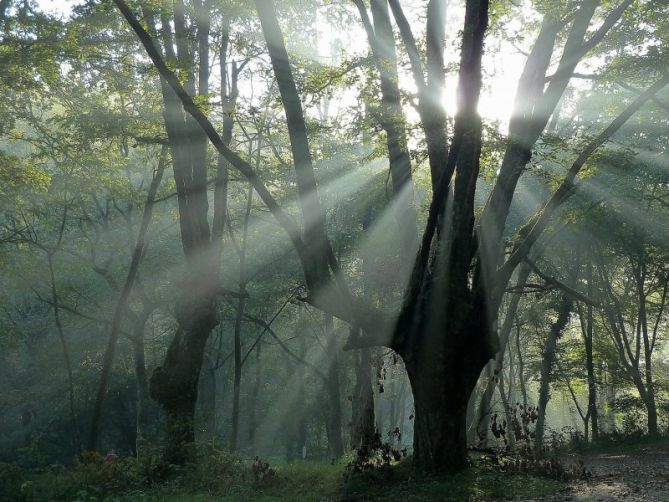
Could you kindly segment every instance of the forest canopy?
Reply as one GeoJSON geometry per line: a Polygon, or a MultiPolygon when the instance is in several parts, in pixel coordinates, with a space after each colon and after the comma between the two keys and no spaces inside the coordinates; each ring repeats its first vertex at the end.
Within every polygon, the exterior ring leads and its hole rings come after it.
{"type": "MultiPolygon", "coordinates": [[[[78,480],[60,484],[55,463],[98,486],[97,496],[151,488],[184,471],[185,489],[248,498],[240,487],[251,472],[255,489],[277,490],[292,500],[356,493],[355,476],[409,469],[463,484],[463,499],[494,498],[479,463],[503,473],[506,484],[525,474],[524,488],[503,485],[501,496],[530,497],[535,475],[562,481],[592,475],[586,467],[565,467],[564,453],[643,441],[660,442],[669,429],[669,3],[665,0],[57,0],[0,0],[0,479],[7,480],[8,500],[78,499],[78,480]],[[277,481],[309,470],[334,484],[297,494],[277,481]],[[470,478],[448,478],[473,469],[482,477],[475,494],[470,478]],[[345,471],[345,489],[335,480],[345,471]]],[[[449,498],[446,484],[424,500],[449,498]]]]}

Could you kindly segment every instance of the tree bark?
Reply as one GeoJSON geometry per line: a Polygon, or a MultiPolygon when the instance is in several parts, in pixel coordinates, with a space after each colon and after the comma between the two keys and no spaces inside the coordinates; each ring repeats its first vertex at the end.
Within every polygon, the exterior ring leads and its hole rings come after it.
{"type": "Polygon", "coordinates": [[[255,376],[251,393],[251,397],[249,407],[249,444],[257,451],[256,439],[257,421],[257,413],[258,401],[262,380],[261,352],[262,350],[262,341],[259,341],[256,347],[255,352],[256,356],[255,361],[255,376]]]}
{"type": "MultiPolygon", "coordinates": [[[[218,322],[215,313],[215,306],[212,299],[195,294],[182,297],[178,303],[176,315],[178,327],[173,340],[170,344],[162,364],[155,369],[150,380],[150,396],[164,408],[166,416],[166,460],[175,464],[182,464],[188,461],[191,456],[190,446],[194,441],[194,421],[195,407],[198,395],[198,384],[207,340],[212,330],[218,322]]],[[[207,279],[194,277],[192,287],[184,289],[197,292],[198,284],[207,279]]]]}
{"type": "Polygon", "coordinates": [[[145,306],[134,327],[132,344],[133,346],[134,368],[135,375],[137,396],[136,425],[136,443],[135,447],[137,457],[140,457],[146,445],[148,435],[147,430],[150,424],[150,419],[148,409],[149,387],[146,369],[144,335],[144,328],[150,316],[152,309],[145,306]]]}
{"type": "MultiPolygon", "coordinates": [[[[507,447],[512,450],[515,448],[515,435],[513,427],[511,426],[512,422],[511,408],[510,407],[509,398],[504,387],[504,375],[502,370],[499,371],[499,385],[497,386],[502,403],[503,411],[507,425],[506,431],[507,447]]],[[[510,395],[510,388],[509,393],[510,395]]]]}
{"type": "MultiPolygon", "coordinates": [[[[242,323],[246,304],[246,289],[247,285],[246,262],[246,254],[248,235],[248,223],[252,205],[253,193],[253,189],[250,185],[247,194],[247,202],[243,225],[243,233],[241,242],[238,249],[239,255],[239,292],[240,296],[238,302],[235,320],[234,333],[234,377],[233,392],[232,425],[230,444],[231,451],[236,451],[238,445],[240,404],[241,380],[242,363],[241,342],[242,323]]],[[[258,151],[260,151],[260,144],[258,144],[258,151]]]]}
{"type": "MultiPolygon", "coordinates": [[[[373,32],[365,13],[360,11],[367,26],[368,35],[380,76],[381,102],[379,121],[386,134],[386,143],[388,152],[391,178],[395,200],[395,217],[398,223],[402,245],[401,256],[414,256],[418,243],[418,234],[415,211],[413,207],[413,184],[411,170],[411,161],[407,145],[406,126],[400,98],[399,79],[397,69],[397,58],[393,33],[388,6],[388,0],[372,0],[371,7],[373,32]]],[[[357,2],[358,9],[366,9],[362,3],[357,2]]]]}
{"type": "Polygon", "coordinates": [[[372,349],[361,349],[353,353],[355,370],[355,385],[352,400],[352,418],[351,445],[352,449],[359,449],[364,451],[368,449],[374,436],[375,430],[374,398],[372,384],[372,365],[370,351],[372,349]]]}
{"type": "Polygon", "coordinates": [[[466,415],[467,404],[482,365],[482,360],[473,361],[468,357],[455,357],[454,351],[432,350],[416,361],[409,359],[407,369],[413,392],[415,409],[414,428],[414,462],[426,470],[449,472],[459,470],[467,466],[466,415]]]}
{"type": "MultiPolygon", "coordinates": [[[[589,303],[586,308],[586,314],[585,319],[581,314],[581,325],[585,321],[584,340],[586,359],[587,380],[588,388],[588,414],[591,425],[592,440],[597,442],[599,431],[597,401],[597,386],[595,377],[593,347],[594,329],[593,306],[589,303]]],[[[589,261],[586,267],[588,295],[591,299],[594,291],[593,284],[592,262],[589,261]]]]}
{"type": "Polygon", "coordinates": [[[302,215],[304,222],[304,238],[302,244],[302,262],[306,281],[310,291],[315,292],[325,285],[329,277],[328,255],[331,250],[325,231],[325,214],[319,199],[303,110],[292,72],[282,32],[279,25],[273,0],[254,0],[257,10],[284,108],[290,140],[302,215]]]}
{"type": "Polygon", "coordinates": [[[552,375],[552,371],[555,360],[558,339],[561,336],[569,321],[573,303],[573,299],[566,294],[561,297],[557,310],[557,320],[551,325],[542,357],[541,368],[540,387],[538,405],[538,417],[535,429],[535,439],[534,450],[537,455],[541,455],[543,451],[544,443],[545,420],[547,407],[550,396],[549,392],[552,375]]]}
{"type": "Polygon", "coordinates": [[[328,314],[324,314],[324,323],[326,338],[326,347],[328,362],[328,368],[326,385],[328,386],[327,393],[328,404],[325,412],[326,420],[326,429],[328,440],[328,453],[331,459],[338,459],[344,454],[344,449],[342,435],[342,415],[339,360],[339,354],[340,348],[336,342],[334,328],[333,317],[328,314]]]}
{"type": "Polygon", "coordinates": [[[653,380],[652,363],[652,356],[653,350],[649,336],[647,306],[646,277],[647,273],[645,256],[642,255],[636,268],[635,275],[637,287],[639,307],[638,324],[643,340],[645,369],[644,367],[645,387],[645,397],[642,393],[647,410],[647,417],[648,435],[653,436],[658,436],[658,422],[655,387],[653,380]]]}

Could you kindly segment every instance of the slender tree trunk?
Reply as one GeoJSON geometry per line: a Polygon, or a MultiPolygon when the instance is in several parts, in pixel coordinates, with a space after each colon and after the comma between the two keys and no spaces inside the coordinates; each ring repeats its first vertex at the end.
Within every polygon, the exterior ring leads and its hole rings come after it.
{"type": "Polygon", "coordinates": [[[568,324],[573,302],[572,298],[564,294],[557,308],[557,320],[551,325],[542,357],[540,387],[538,405],[538,417],[535,429],[535,454],[541,455],[544,445],[545,420],[547,407],[550,396],[549,392],[553,366],[555,361],[557,342],[559,338],[568,324]]]}
{"type": "Polygon", "coordinates": [[[509,126],[509,141],[496,182],[481,220],[484,252],[491,263],[497,263],[500,255],[499,250],[503,230],[517,183],[532,155],[532,147],[539,138],[566,88],[576,66],[583,55],[582,49],[590,22],[599,3],[599,0],[585,0],[581,5],[574,18],[571,29],[567,37],[558,68],[546,89],[545,78],[551,63],[556,42],[561,31],[565,24],[549,15],[545,16],[536,41],[528,57],[520,79],[515,98],[513,118],[509,126]]]}
{"type": "Polygon", "coordinates": [[[488,370],[486,373],[487,385],[486,389],[481,395],[481,399],[478,407],[475,422],[477,429],[477,435],[484,439],[484,446],[487,442],[492,398],[504,365],[504,357],[509,341],[521,296],[521,293],[530,274],[530,267],[527,263],[523,263],[518,270],[518,276],[515,287],[518,291],[512,295],[506,312],[504,321],[500,334],[500,347],[496,354],[494,361],[489,362],[487,366],[488,370]]]}
{"type": "Polygon", "coordinates": [[[639,306],[639,322],[643,341],[645,369],[644,370],[644,381],[646,390],[644,399],[647,410],[647,415],[648,435],[653,436],[658,436],[658,421],[655,390],[655,386],[653,381],[652,362],[652,358],[653,348],[650,341],[648,325],[647,302],[645,287],[646,281],[646,270],[645,257],[641,257],[638,271],[637,272],[637,282],[639,306]]]}
{"type": "Polygon", "coordinates": [[[329,314],[324,314],[324,322],[326,337],[326,349],[328,356],[327,391],[328,404],[326,412],[326,428],[328,440],[328,450],[329,456],[333,459],[338,459],[344,454],[344,449],[342,435],[342,414],[340,380],[339,353],[340,348],[336,342],[334,328],[333,317],[329,314]]]}
{"type": "Polygon", "coordinates": [[[385,132],[393,191],[397,198],[395,216],[398,222],[402,246],[401,256],[411,256],[415,253],[418,243],[418,234],[415,211],[412,205],[413,199],[413,184],[411,172],[411,162],[408,150],[404,116],[401,104],[395,45],[387,0],[371,0],[371,10],[374,26],[374,35],[376,40],[374,53],[380,73],[382,103],[381,101],[380,122],[385,132]]]}
{"type": "Polygon", "coordinates": [[[51,285],[52,300],[53,304],[55,322],[66,368],[68,381],[68,397],[70,416],[73,431],[72,438],[73,447],[78,451],[81,447],[81,443],[79,433],[79,428],[76,411],[75,404],[74,382],[71,359],[69,350],[60,316],[60,309],[53,262],[53,251],[48,252],[48,261],[51,285]]]}
{"type": "Polygon", "coordinates": [[[374,398],[372,384],[372,364],[371,360],[370,349],[361,349],[358,351],[354,352],[355,380],[355,385],[352,400],[352,420],[351,443],[351,448],[364,450],[368,449],[375,432],[374,415],[374,398]]]}
{"type": "MultiPolygon", "coordinates": [[[[305,384],[306,378],[306,367],[300,364],[297,370],[299,376],[298,381],[298,397],[296,403],[297,417],[295,440],[296,438],[296,449],[298,457],[305,461],[307,454],[307,427],[308,413],[305,384]]],[[[300,339],[300,357],[304,360],[307,354],[307,350],[304,335],[300,339]]],[[[301,321],[303,312],[302,307],[299,307],[298,314],[298,325],[301,325],[301,321]]]]}
{"type": "Polygon", "coordinates": [[[110,381],[117,341],[120,334],[123,319],[131,293],[138,275],[141,262],[147,244],[146,240],[152,215],[154,200],[162,179],[167,153],[167,148],[163,147],[149,188],[136,243],[132,254],[131,261],[126,278],[114,311],[109,338],[103,360],[103,367],[91,421],[90,433],[87,446],[89,450],[96,450],[103,412],[104,401],[110,381]]]}
{"type": "Polygon", "coordinates": [[[519,385],[523,402],[523,407],[526,409],[528,405],[527,388],[526,383],[524,366],[524,362],[521,345],[521,331],[520,326],[517,322],[516,329],[516,344],[518,363],[518,375],[519,385]]]}
{"type": "Polygon", "coordinates": [[[255,353],[256,357],[255,362],[255,377],[251,393],[251,399],[249,407],[249,444],[256,449],[258,448],[255,443],[256,437],[257,423],[256,412],[257,414],[258,399],[260,392],[262,378],[261,355],[262,343],[260,340],[256,346],[255,353]]]}
{"type": "Polygon", "coordinates": [[[136,454],[138,457],[142,454],[147,441],[148,432],[147,430],[150,424],[148,409],[149,387],[146,369],[145,354],[144,329],[150,315],[150,309],[146,308],[139,317],[134,329],[132,344],[133,348],[134,368],[137,394],[136,427],[136,454]]]}
{"type": "MultiPolygon", "coordinates": [[[[241,338],[242,324],[246,303],[246,288],[247,284],[246,263],[246,252],[248,236],[248,223],[252,205],[253,193],[253,187],[249,186],[247,194],[247,202],[243,225],[243,232],[241,244],[239,248],[239,290],[240,296],[235,319],[234,338],[234,374],[233,397],[231,441],[230,446],[231,451],[236,451],[238,445],[240,404],[241,380],[242,361],[241,346],[241,338]]],[[[261,145],[258,144],[259,152],[261,145]]]]}
{"type": "MultiPolygon", "coordinates": [[[[353,394],[352,409],[351,449],[359,448],[364,450],[368,449],[376,431],[375,418],[375,407],[372,378],[372,348],[363,348],[353,354],[355,373],[355,385],[353,394]]],[[[372,263],[368,256],[362,256],[361,271],[364,292],[369,295],[369,283],[372,270],[372,263]]],[[[373,217],[373,210],[370,204],[363,215],[362,224],[363,233],[367,234],[371,226],[373,217]]],[[[351,327],[351,335],[359,335],[359,328],[351,327]]]]}
{"type": "Polygon", "coordinates": [[[503,411],[507,425],[506,432],[507,444],[508,448],[513,450],[515,446],[515,435],[512,425],[511,427],[512,421],[511,410],[508,396],[504,388],[504,375],[503,371],[500,371],[498,389],[502,403],[503,411]]]}
{"type": "MultiPolygon", "coordinates": [[[[594,325],[593,318],[593,305],[588,303],[586,317],[585,342],[586,362],[588,389],[588,414],[591,424],[592,440],[597,441],[599,433],[597,401],[597,390],[594,367],[593,346],[594,325]]],[[[592,299],[593,291],[593,284],[592,263],[589,261],[586,268],[588,287],[588,296],[592,299]]]]}
{"type": "Polygon", "coordinates": [[[317,292],[329,278],[329,264],[331,249],[325,230],[325,213],[319,199],[303,109],[292,72],[282,32],[278,22],[274,0],[254,0],[257,10],[285,112],[302,215],[304,221],[303,240],[299,252],[307,285],[310,291],[317,292]]]}
{"type": "MultiPolygon", "coordinates": [[[[418,110],[424,130],[430,168],[433,192],[436,192],[443,173],[447,172],[448,152],[447,127],[447,115],[442,103],[445,79],[444,62],[444,52],[446,13],[446,0],[430,0],[427,5],[426,36],[426,52],[427,82],[418,48],[409,23],[398,0],[389,0],[389,4],[394,16],[403,42],[408,53],[415,84],[418,91],[418,110]]],[[[363,5],[361,1],[357,1],[358,9],[363,5]]]]}
{"type": "Polygon", "coordinates": [[[204,357],[203,367],[200,375],[198,393],[198,406],[199,412],[198,429],[204,439],[211,441],[215,440],[216,436],[216,374],[217,372],[215,362],[211,360],[207,353],[204,357]]]}
{"type": "Polygon", "coordinates": [[[230,443],[230,450],[234,452],[237,448],[239,423],[241,383],[242,368],[241,339],[241,328],[245,305],[245,299],[241,297],[238,304],[235,321],[234,338],[234,366],[233,389],[232,424],[230,443]]]}

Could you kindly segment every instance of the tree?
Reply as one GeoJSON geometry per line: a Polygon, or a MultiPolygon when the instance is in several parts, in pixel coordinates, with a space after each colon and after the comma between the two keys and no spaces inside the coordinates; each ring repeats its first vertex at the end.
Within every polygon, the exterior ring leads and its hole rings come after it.
{"type": "Polygon", "coordinates": [[[191,96],[164,62],[153,41],[123,0],[114,1],[139,37],[160,74],[221,155],[250,180],[262,200],[288,234],[300,259],[309,293],[306,301],[363,329],[363,336],[349,341],[348,348],[385,344],[403,357],[412,386],[416,408],[414,439],[414,458],[418,465],[429,469],[444,470],[462,467],[466,462],[465,418],[467,401],[482,368],[496,351],[497,312],[506,286],[515,268],[527,255],[563,202],[574,192],[574,180],[592,154],[669,81],[665,74],[631,103],[598,135],[585,146],[543,209],[523,227],[505,262],[503,233],[515,185],[528,160],[533,140],[539,137],[573,73],[577,61],[599,42],[629,4],[623,2],[606,17],[604,25],[585,41],[586,31],[598,2],[585,2],[576,13],[566,16],[566,21],[547,20],[542,35],[549,43],[538,45],[521,82],[519,96],[536,95],[535,116],[518,121],[522,125],[532,124],[529,136],[510,141],[500,173],[480,219],[476,219],[474,199],[479,171],[482,140],[481,121],[476,110],[481,86],[481,59],[488,20],[488,1],[467,0],[458,85],[459,104],[448,155],[439,171],[421,243],[397,320],[354,299],[346,287],[324,228],[323,212],[319,203],[303,115],[273,3],[256,2],[286,114],[305,228],[301,230],[279,205],[248,163],[228,148],[191,96]],[[544,92],[544,84],[557,33],[571,20],[573,26],[567,38],[561,64],[544,92]]]}

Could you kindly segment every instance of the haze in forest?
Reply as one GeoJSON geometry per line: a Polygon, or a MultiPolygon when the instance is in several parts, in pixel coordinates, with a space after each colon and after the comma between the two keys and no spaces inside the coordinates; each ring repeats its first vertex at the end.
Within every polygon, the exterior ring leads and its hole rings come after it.
{"type": "Polygon", "coordinates": [[[669,151],[669,4],[663,0],[350,0],[0,0],[0,500],[156,499],[415,500],[577,499],[666,500],[669,493],[661,481],[669,463],[669,151]]]}

